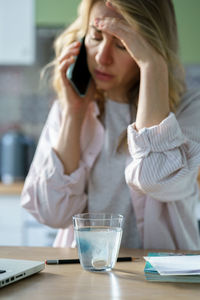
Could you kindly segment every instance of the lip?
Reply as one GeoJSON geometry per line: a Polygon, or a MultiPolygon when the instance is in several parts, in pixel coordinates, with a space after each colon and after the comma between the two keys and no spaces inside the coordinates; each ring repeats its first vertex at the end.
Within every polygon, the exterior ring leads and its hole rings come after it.
{"type": "Polygon", "coordinates": [[[96,69],[94,72],[95,73],[95,77],[100,80],[104,81],[108,81],[112,79],[113,79],[114,76],[108,73],[103,72],[96,69]]]}

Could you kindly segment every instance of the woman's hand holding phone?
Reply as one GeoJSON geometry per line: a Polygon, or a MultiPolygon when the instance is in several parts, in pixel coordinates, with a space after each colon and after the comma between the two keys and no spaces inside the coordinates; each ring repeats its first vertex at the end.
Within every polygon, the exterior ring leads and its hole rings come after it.
{"type": "Polygon", "coordinates": [[[78,93],[76,89],[74,87],[72,82],[72,78],[68,78],[67,74],[69,70],[75,62],[80,52],[81,47],[82,43],[80,41],[76,41],[65,48],[65,52],[63,53],[62,54],[59,60],[60,66],[59,65],[61,76],[61,83],[63,92],[62,101],[63,108],[66,114],[73,114],[75,113],[77,117],[82,118],[84,118],[85,114],[85,113],[90,102],[93,100],[95,91],[95,86],[93,80],[90,80],[87,91],[84,97],[78,93]]]}
{"type": "Polygon", "coordinates": [[[79,96],[84,98],[86,95],[88,90],[91,77],[91,75],[88,68],[87,61],[87,55],[84,40],[86,39],[82,37],[81,42],[80,50],[79,52],[75,59],[74,63],[71,64],[67,70],[66,75],[67,77],[70,81],[74,89],[77,93],[79,96]]]}
{"type": "Polygon", "coordinates": [[[91,79],[87,93],[84,98],[80,96],[74,88],[70,79],[66,77],[67,71],[74,62],[80,51],[81,43],[77,41],[65,47],[65,51],[61,56],[59,60],[59,65],[61,77],[62,97],[61,101],[62,105],[62,118],[58,140],[55,146],[54,145],[54,150],[60,159],[63,164],[65,174],[70,174],[78,168],[80,160],[81,155],[80,144],[80,135],[83,121],[89,105],[92,100],[93,102],[95,91],[95,86],[93,81],[91,79]]]}

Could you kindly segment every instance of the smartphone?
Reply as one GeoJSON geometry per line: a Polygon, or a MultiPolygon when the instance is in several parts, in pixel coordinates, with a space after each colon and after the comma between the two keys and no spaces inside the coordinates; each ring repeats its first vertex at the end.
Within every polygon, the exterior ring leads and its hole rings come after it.
{"type": "Polygon", "coordinates": [[[81,38],[81,44],[80,51],[73,64],[71,64],[67,70],[66,75],[70,82],[71,82],[72,86],[77,93],[80,97],[85,97],[86,94],[88,89],[91,77],[91,75],[88,68],[87,61],[86,51],[84,42],[85,38],[81,38]]]}

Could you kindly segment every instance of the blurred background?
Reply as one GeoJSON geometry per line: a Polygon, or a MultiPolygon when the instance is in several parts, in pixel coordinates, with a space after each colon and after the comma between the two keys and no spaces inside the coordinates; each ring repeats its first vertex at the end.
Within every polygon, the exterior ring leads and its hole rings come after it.
{"type": "MultiPolygon", "coordinates": [[[[79,0],[0,0],[0,142],[0,176],[1,180],[0,187],[0,245],[10,245],[51,246],[57,231],[39,224],[20,207],[19,202],[22,186],[33,156],[38,139],[50,108],[55,96],[47,81],[40,81],[40,75],[41,69],[54,58],[53,42],[57,35],[69,24],[75,19],[79,0]]],[[[200,43],[199,36],[200,20],[199,16],[200,6],[200,0],[173,0],[177,17],[180,45],[180,56],[185,68],[188,87],[200,88],[200,43]]]]}

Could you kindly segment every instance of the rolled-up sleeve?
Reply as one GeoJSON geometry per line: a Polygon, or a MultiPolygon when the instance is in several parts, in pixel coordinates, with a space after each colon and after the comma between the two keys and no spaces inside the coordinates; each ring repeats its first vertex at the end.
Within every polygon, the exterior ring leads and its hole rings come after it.
{"type": "MultiPolygon", "coordinates": [[[[126,180],[129,186],[136,189],[139,189],[142,193],[147,194],[155,199],[162,201],[174,201],[184,199],[193,195],[196,191],[195,181],[200,163],[200,135],[194,139],[191,134],[185,134],[188,132],[188,128],[181,127],[174,113],[170,113],[168,117],[162,121],[159,125],[141,129],[140,131],[136,131],[134,125],[136,124],[129,125],[128,130],[128,141],[129,151],[132,159],[125,171],[126,180]]],[[[198,120],[193,119],[190,115],[191,123],[191,129],[194,123],[198,124],[198,120]]]]}

